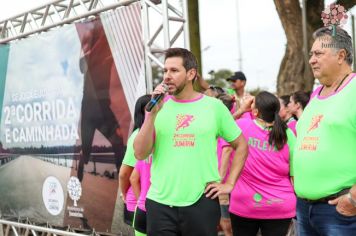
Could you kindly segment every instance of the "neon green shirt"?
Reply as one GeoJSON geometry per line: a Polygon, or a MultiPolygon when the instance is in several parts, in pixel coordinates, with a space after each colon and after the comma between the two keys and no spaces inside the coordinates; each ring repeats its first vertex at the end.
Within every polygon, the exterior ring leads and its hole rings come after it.
{"type": "MultiPolygon", "coordinates": [[[[352,79],[348,84],[340,88],[338,92],[326,97],[321,97],[317,95],[312,99],[304,111],[297,124],[297,137],[293,161],[295,189],[297,196],[308,199],[319,199],[338,192],[346,188],[350,187],[356,183],[356,94],[356,80],[352,79]]],[[[321,88],[318,88],[315,93],[319,92],[321,88]]]]}
{"type": "Polygon", "coordinates": [[[124,164],[128,166],[135,167],[136,161],[136,159],[134,155],[133,143],[136,136],[137,136],[139,129],[136,129],[130,136],[127,142],[127,147],[124,158],[122,164],[124,164]]]}
{"type": "Polygon", "coordinates": [[[161,110],[157,115],[155,122],[155,139],[153,157],[151,169],[151,186],[147,198],[166,205],[179,206],[188,206],[193,204],[200,198],[208,182],[220,181],[218,170],[217,149],[217,137],[220,136],[229,142],[234,140],[241,134],[241,130],[237,126],[231,114],[220,100],[202,95],[197,99],[189,101],[177,101],[172,97],[166,102],[161,110]]]}

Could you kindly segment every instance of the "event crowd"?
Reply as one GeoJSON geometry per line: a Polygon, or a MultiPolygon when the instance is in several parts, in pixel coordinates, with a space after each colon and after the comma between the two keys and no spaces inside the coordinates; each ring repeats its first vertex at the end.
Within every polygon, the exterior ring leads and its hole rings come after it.
{"type": "Polygon", "coordinates": [[[152,94],[140,97],[136,102],[134,122],[135,126],[127,144],[127,151],[120,170],[119,179],[121,195],[125,204],[124,221],[135,228],[135,235],[163,235],[202,236],[217,235],[220,230],[226,235],[254,236],[259,232],[264,236],[284,236],[295,225],[295,234],[302,236],[356,236],[356,102],[356,83],[352,69],[353,55],[351,36],[338,26],[335,31],[325,27],[314,32],[314,43],[311,50],[309,63],[314,75],[321,85],[312,92],[297,91],[280,97],[264,90],[253,97],[245,91],[246,77],[240,70],[228,78],[233,94],[228,93],[222,88],[214,86],[204,86],[204,81],[198,76],[196,59],[190,51],[180,48],[171,48],[166,51],[162,84],[158,85],[152,94]],[[152,110],[146,111],[148,102],[154,105],[152,110]]]}

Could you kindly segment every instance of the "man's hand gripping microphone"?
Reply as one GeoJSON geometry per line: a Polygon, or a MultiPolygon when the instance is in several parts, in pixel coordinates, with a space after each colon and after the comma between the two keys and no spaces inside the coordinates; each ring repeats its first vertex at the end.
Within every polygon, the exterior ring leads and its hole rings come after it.
{"type": "Polygon", "coordinates": [[[154,95],[146,106],[146,108],[145,108],[147,112],[151,112],[151,111],[155,105],[157,105],[162,98],[163,98],[165,94],[168,90],[168,86],[166,84],[162,84],[163,90],[164,88],[164,93],[162,93],[154,95]]]}

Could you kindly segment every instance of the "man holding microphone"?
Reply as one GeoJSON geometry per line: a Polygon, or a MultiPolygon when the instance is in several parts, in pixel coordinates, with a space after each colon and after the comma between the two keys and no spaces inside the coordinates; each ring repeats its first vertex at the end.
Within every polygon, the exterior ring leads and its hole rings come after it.
{"type": "Polygon", "coordinates": [[[169,95],[162,99],[158,103],[151,111],[146,113],[146,119],[134,142],[135,155],[137,159],[145,159],[151,152],[153,156],[151,170],[151,186],[148,193],[146,202],[147,218],[147,234],[157,236],[184,235],[200,235],[204,236],[217,235],[216,227],[220,218],[220,209],[217,197],[220,194],[227,194],[231,192],[242,169],[247,155],[247,144],[227,108],[218,100],[204,95],[194,90],[193,85],[197,75],[197,60],[190,51],[180,48],[171,48],[166,51],[163,82],[167,89],[162,84],[156,87],[153,93],[153,98],[157,99],[158,94],[166,94],[166,89],[169,95]],[[232,164],[230,176],[224,184],[220,183],[216,153],[217,139],[220,135],[237,150],[232,164]]]}

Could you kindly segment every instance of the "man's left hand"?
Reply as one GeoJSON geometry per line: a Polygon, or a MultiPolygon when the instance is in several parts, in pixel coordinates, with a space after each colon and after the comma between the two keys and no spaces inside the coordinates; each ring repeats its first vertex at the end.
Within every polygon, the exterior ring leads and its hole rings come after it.
{"type": "Polygon", "coordinates": [[[345,194],[333,200],[330,200],[328,203],[331,205],[336,205],[336,209],[341,215],[348,216],[356,216],[356,207],[355,207],[352,205],[347,197],[347,195],[345,194]]]}
{"type": "Polygon", "coordinates": [[[226,183],[223,184],[219,183],[209,183],[204,192],[207,198],[215,199],[217,197],[222,194],[229,194],[232,190],[234,186],[232,184],[226,183]]]}

